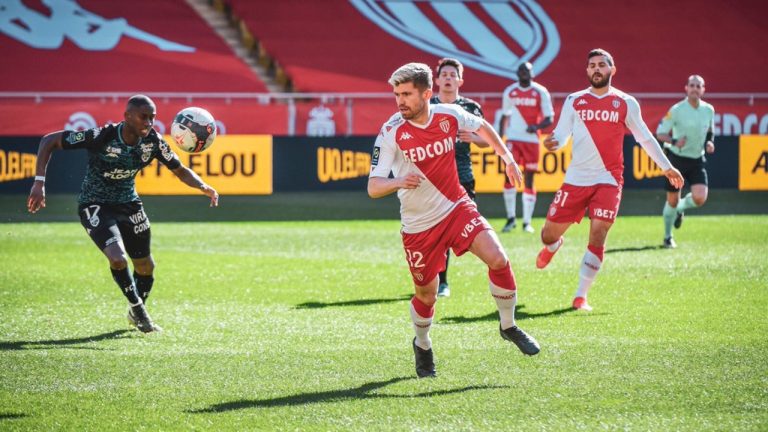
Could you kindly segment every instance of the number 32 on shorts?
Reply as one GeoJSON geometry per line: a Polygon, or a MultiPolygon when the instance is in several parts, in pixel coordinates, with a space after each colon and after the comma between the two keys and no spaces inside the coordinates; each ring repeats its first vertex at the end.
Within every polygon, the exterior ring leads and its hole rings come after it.
{"type": "Polygon", "coordinates": [[[422,262],[423,260],[423,253],[416,251],[412,251],[406,248],[407,258],[410,267],[415,269],[418,268],[422,268],[426,265],[422,262]]]}

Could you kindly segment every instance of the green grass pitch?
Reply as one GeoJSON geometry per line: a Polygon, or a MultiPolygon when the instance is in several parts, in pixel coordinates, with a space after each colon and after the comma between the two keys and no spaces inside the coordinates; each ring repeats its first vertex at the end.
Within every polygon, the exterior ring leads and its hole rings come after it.
{"type": "Polygon", "coordinates": [[[755,430],[768,429],[768,216],[699,216],[691,215],[676,235],[678,250],[661,250],[661,217],[621,217],[610,234],[604,265],[590,293],[592,314],[568,310],[586,244],[587,222],[570,229],[564,247],[544,272],[534,268],[539,235],[499,234],[513,264],[519,288],[518,324],[537,338],[543,347],[539,356],[526,357],[498,335],[495,305],[488,292],[486,267],[472,255],[452,259],[449,276],[453,296],[438,301],[432,334],[439,377],[432,380],[415,380],[408,303],[412,290],[396,221],[155,223],[152,229],[157,281],[148,308],[164,333],[144,336],[127,328],[125,301],[112,281],[105,260],[77,223],[0,224],[0,430],[560,430],[755,430]]]}

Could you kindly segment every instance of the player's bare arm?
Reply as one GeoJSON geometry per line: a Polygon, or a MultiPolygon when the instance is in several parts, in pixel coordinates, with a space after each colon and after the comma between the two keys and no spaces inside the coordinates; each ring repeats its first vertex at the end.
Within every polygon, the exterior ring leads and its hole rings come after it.
{"type": "Polygon", "coordinates": [[[550,151],[554,151],[558,146],[559,145],[559,141],[555,138],[554,134],[550,134],[552,135],[547,136],[543,143],[544,147],[548,150],[550,151]]]}
{"type": "Polygon", "coordinates": [[[185,184],[193,188],[201,190],[202,193],[210,198],[210,207],[218,207],[219,195],[216,190],[202,180],[194,171],[183,165],[171,171],[185,184]]]}
{"type": "Polygon", "coordinates": [[[545,128],[549,126],[553,123],[552,117],[545,117],[540,123],[529,125],[528,126],[526,130],[529,133],[533,133],[537,131],[545,128]]]}
{"type": "Polygon", "coordinates": [[[492,126],[487,120],[483,120],[481,127],[477,130],[477,134],[487,142],[489,143],[496,153],[504,159],[506,166],[505,171],[513,185],[523,183],[523,177],[520,169],[509,150],[504,144],[501,138],[492,126]]]}
{"type": "Polygon", "coordinates": [[[503,137],[505,132],[506,123],[508,119],[508,115],[502,115],[499,123],[499,127],[498,134],[503,137]]]}
{"type": "Polygon", "coordinates": [[[715,146],[713,140],[714,137],[713,132],[710,128],[707,133],[705,146],[705,150],[708,154],[712,154],[715,150],[715,146]]]}
{"type": "Polygon", "coordinates": [[[42,138],[39,146],[37,155],[36,172],[35,180],[32,186],[27,202],[27,208],[30,213],[35,213],[45,206],[45,179],[48,163],[53,152],[62,148],[62,131],[58,131],[47,135],[42,138]]]}
{"type": "Polygon", "coordinates": [[[410,173],[404,176],[392,178],[376,177],[370,177],[368,183],[368,193],[371,198],[381,198],[397,191],[400,189],[416,189],[421,183],[425,179],[422,175],[414,173],[410,173]]]}
{"type": "Polygon", "coordinates": [[[475,133],[468,131],[460,130],[458,134],[459,140],[465,142],[470,142],[481,148],[486,148],[491,145],[482,138],[482,137],[475,133]]]}
{"type": "Polygon", "coordinates": [[[684,179],[681,173],[675,168],[673,167],[663,172],[664,175],[669,179],[670,183],[678,189],[682,188],[684,183],[684,179]]]}

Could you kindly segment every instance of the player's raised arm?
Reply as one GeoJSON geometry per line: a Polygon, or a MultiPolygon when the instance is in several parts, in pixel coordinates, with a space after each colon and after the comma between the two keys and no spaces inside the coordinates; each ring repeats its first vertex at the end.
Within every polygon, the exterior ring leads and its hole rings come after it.
{"type": "Polygon", "coordinates": [[[210,207],[218,207],[219,195],[215,189],[206,183],[192,170],[182,164],[171,171],[184,183],[192,188],[199,189],[202,193],[210,198],[210,207]]]}
{"type": "Polygon", "coordinates": [[[53,151],[62,149],[62,131],[58,131],[44,136],[40,142],[37,155],[36,172],[35,179],[30,192],[27,202],[27,208],[30,213],[35,213],[45,206],[45,179],[48,163],[50,160],[53,151]]]}

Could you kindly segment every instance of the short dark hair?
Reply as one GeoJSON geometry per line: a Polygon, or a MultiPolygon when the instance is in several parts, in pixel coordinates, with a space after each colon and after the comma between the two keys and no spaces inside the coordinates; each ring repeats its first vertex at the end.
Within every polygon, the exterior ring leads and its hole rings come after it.
{"type": "Polygon", "coordinates": [[[128,101],[126,106],[126,110],[132,107],[138,108],[146,106],[150,106],[154,107],[156,106],[152,99],[145,95],[141,94],[138,94],[131,97],[128,101]]]}
{"type": "Polygon", "coordinates": [[[395,86],[406,83],[412,82],[416,88],[422,92],[433,87],[432,73],[431,69],[428,65],[421,63],[409,63],[402,66],[393,73],[388,82],[393,86],[395,86]]]}
{"type": "Polygon", "coordinates": [[[598,48],[591,50],[588,55],[588,60],[596,56],[604,56],[608,64],[612,67],[614,66],[614,62],[613,58],[611,54],[605,50],[601,48],[598,48]]]}
{"type": "Polygon", "coordinates": [[[443,67],[451,66],[457,69],[459,79],[463,78],[463,73],[464,69],[463,65],[459,60],[452,58],[443,58],[438,61],[438,64],[436,70],[437,75],[439,76],[443,67]]]}

